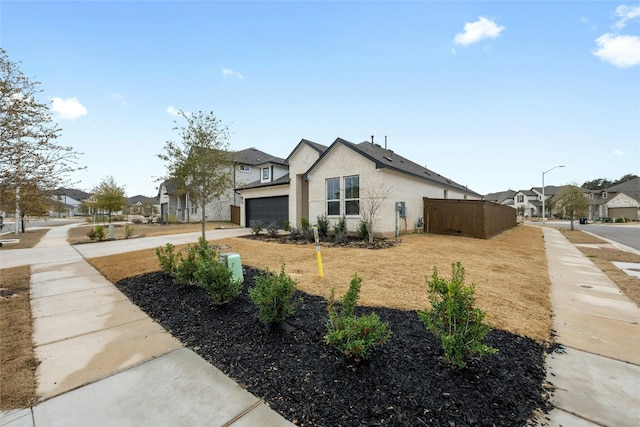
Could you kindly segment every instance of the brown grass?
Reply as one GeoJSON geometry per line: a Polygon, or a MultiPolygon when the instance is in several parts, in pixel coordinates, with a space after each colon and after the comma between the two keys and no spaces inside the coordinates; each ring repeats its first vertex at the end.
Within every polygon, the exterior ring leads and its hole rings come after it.
{"type": "Polygon", "coordinates": [[[0,392],[0,410],[30,407],[37,402],[35,373],[37,362],[34,354],[32,340],[32,324],[29,289],[30,283],[30,266],[22,266],[0,270],[0,333],[0,369],[1,373],[0,392]]]}
{"type": "MultiPolygon", "coordinates": [[[[243,238],[225,239],[214,243],[229,246],[224,251],[240,253],[244,265],[279,270],[281,261],[285,263],[287,273],[297,280],[299,289],[309,293],[326,297],[333,286],[339,296],[346,291],[351,277],[356,272],[363,278],[360,305],[383,306],[409,310],[423,309],[428,306],[425,277],[431,275],[433,267],[437,267],[441,276],[450,277],[451,264],[459,260],[466,271],[467,283],[476,283],[477,304],[488,313],[488,320],[494,327],[503,329],[541,341],[549,339],[551,324],[548,275],[542,232],[538,227],[520,226],[487,240],[420,234],[403,236],[401,244],[391,249],[375,250],[323,246],[321,250],[325,278],[318,278],[315,245],[295,245],[266,242],[243,238]]],[[[112,282],[159,269],[154,249],[92,259],[89,261],[112,282]]]]}
{"type": "Polygon", "coordinates": [[[31,230],[27,229],[25,233],[23,233],[16,235],[15,233],[0,235],[0,239],[19,239],[19,242],[15,243],[5,244],[0,248],[0,250],[21,249],[33,248],[40,240],[49,230],[47,229],[39,229],[31,230]]]}
{"type": "MultiPolygon", "coordinates": [[[[640,256],[632,253],[606,247],[598,248],[582,247],[578,246],[578,249],[585,255],[613,281],[629,299],[633,301],[636,305],[640,306],[640,279],[629,275],[613,264],[612,262],[619,262],[640,263],[640,256]]],[[[606,244],[608,243],[583,231],[577,231],[561,230],[564,236],[575,244],[606,244]]]]}
{"type": "MultiPolygon", "coordinates": [[[[138,237],[146,237],[193,232],[197,232],[201,231],[201,223],[191,223],[187,224],[130,224],[133,230],[133,234],[138,237]]],[[[97,224],[86,224],[80,226],[69,228],[68,238],[69,244],[87,243],[92,242],[86,234],[97,224]]],[[[239,228],[238,225],[228,222],[206,222],[206,230],[213,230],[221,228],[239,228]]],[[[123,223],[114,224],[115,240],[125,239],[125,227],[123,223]]],[[[108,224],[104,224],[105,235],[108,235],[108,224]]]]}

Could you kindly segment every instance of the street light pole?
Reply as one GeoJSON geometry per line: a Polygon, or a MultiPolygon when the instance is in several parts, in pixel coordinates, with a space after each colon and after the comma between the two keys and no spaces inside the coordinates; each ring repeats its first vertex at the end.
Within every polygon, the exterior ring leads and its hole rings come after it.
{"type": "Polygon", "coordinates": [[[545,214],[546,216],[545,207],[545,187],[544,178],[545,174],[556,168],[562,168],[566,166],[564,165],[557,165],[559,166],[555,166],[550,169],[546,171],[542,172],[542,220],[543,226],[545,223],[545,214]]]}

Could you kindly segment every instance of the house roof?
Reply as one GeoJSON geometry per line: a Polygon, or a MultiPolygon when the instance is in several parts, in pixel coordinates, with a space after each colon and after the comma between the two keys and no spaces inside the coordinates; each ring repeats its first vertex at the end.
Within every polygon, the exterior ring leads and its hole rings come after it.
{"type": "Polygon", "coordinates": [[[481,198],[481,195],[454,181],[435,172],[413,162],[395,153],[391,150],[385,149],[378,145],[367,141],[357,144],[352,143],[341,138],[337,138],[334,142],[320,157],[305,174],[306,179],[309,173],[320,163],[331,149],[337,145],[343,145],[375,163],[377,169],[388,169],[412,176],[419,179],[432,182],[476,196],[481,198]]]}
{"type": "Polygon", "coordinates": [[[305,145],[306,145],[317,151],[321,156],[328,148],[327,146],[308,140],[304,139],[301,139],[301,140],[291,152],[287,158],[286,161],[288,163],[290,158],[293,154],[293,153],[297,151],[300,146],[305,145]]]}
{"type": "Polygon", "coordinates": [[[277,179],[269,182],[264,182],[264,183],[259,180],[245,185],[241,187],[236,188],[236,190],[247,190],[251,189],[268,187],[280,185],[289,184],[290,180],[289,173],[277,179]]]}
{"type": "Polygon", "coordinates": [[[161,188],[164,186],[167,194],[172,194],[176,192],[178,188],[179,184],[179,180],[178,180],[174,178],[172,178],[165,180],[158,188],[158,193],[157,197],[161,196],[160,195],[161,188]]]}
{"type": "Polygon", "coordinates": [[[640,176],[631,180],[609,187],[605,190],[609,193],[623,193],[632,198],[640,202],[640,176]]]}
{"type": "MultiPolygon", "coordinates": [[[[545,196],[554,196],[562,191],[566,186],[561,186],[545,185],[544,190],[545,196]]],[[[530,190],[537,192],[538,194],[542,194],[542,187],[532,187],[532,189],[530,190]]]]}
{"type": "Polygon", "coordinates": [[[60,188],[53,191],[51,195],[65,195],[70,197],[76,200],[80,201],[88,199],[92,194],[80,190],[64,188],[60,188]]]}
{"type": "Polygon", "coordinates": [[[248,165],[255,166],[267,163],[273,163],[282,165],[286,165],[286,160],[269,154],[252,147],[250,148],[238,151],[233,154],[233,159],[235,163],[248,165]]]}
{"type": "Polygon", "coordinates": [[[484,200],[489,201],[495,202],[501,204],[506,200],[513,199],[517,192],[509,189],[509,190],[498,192],[486,194],[483,198],[484,200]]]}
{"type": "Polygon", "coordinates": [[[142,195],[138,195],[131,197],[127,198],[127,205],[130,206],[136,205],[139,202],[143,204],[146,203],[153,204],[157,203],[158,199],[157,197],[149,197],[142,195]]]}

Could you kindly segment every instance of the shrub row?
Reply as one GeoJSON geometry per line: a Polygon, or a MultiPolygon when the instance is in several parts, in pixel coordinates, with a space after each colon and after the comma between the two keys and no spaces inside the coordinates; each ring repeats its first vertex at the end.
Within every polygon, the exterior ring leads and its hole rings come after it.
{"type": "MultiPolygon", "coordinates": [[[[446,361],[456,368],[465,368],[469,359],[498,352],[482,342],[491,327],[483,323],[487,313],[475,307],[475,286],[464,284],[464,269],[459,262],[452,264],[452,277],[449,281],[440,277],[435,266],[431,278],[427,280],[428,296],[432,308],[417,312],[427,329],[440,339],[446,361]]],[[[392,335],[387,323],[381,321],[376,313],[356,315],[356,311],[362,280],[356,273],[352,276],[348,291],[337,301],[334,287],[331,290],[327,305],[328,318],[326,328],[325,343],[341,352],[344,356],[358,363],[371,357],[371,350],[376,346],[384,344],[392,335]]],[[[227,303],[240,294],[243,285],[238,281],[234,281],[232,271],[222,262],[218,260],[218,251],[201,238],[196,246],[190,246],[184,251],[177,252],[172,244],[155,249],[162,270],[171,275],[176,283],[199,286],[206,290],[215,304],[227,303]]],[[[254,278],[254,285],[249,291],[249,297],[258,310],[258,316],[265,325],[272,327],[292,316],[301,299],[294,297],[298,285],[285,271],[283,262],[279,273],[266,269],[254,278]]]]}

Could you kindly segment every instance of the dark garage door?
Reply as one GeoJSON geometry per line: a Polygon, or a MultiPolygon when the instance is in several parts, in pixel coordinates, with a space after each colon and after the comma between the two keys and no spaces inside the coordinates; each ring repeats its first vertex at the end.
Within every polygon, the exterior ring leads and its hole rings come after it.
{"type": "Polygon", "coordinates": [[[285,221],[288,221],[288,196],[280,196],[276,197],[259,198],[251,199],[246,199],[246,224],[249,228],[252,220],[261,220],[265,226],[274,221],[278,224],[279,228],[283,227],[285,221]]]}

